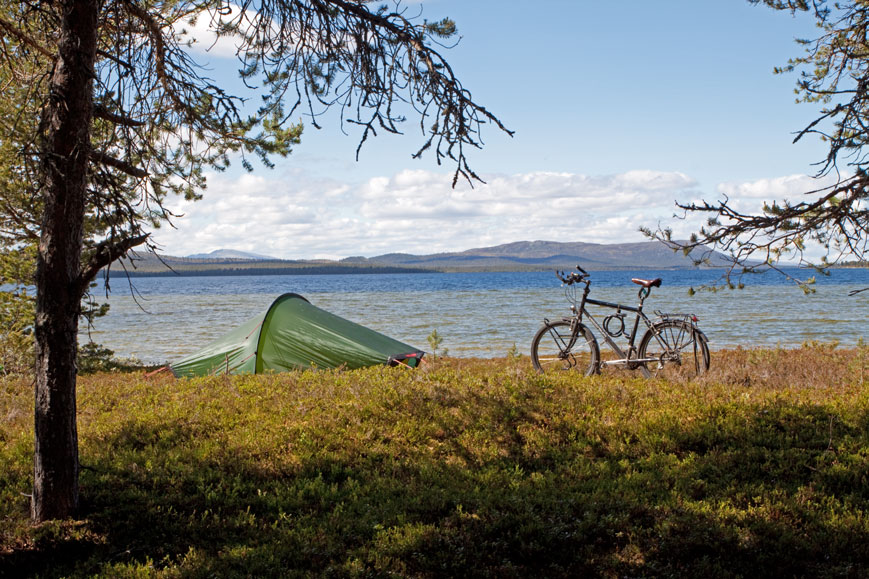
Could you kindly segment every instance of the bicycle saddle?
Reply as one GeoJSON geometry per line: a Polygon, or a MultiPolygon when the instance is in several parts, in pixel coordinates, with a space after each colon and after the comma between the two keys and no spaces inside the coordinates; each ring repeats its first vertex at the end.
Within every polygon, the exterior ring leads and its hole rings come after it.
{"type": "Polygon", "coordinates": [[[647,280],[636,278],[632,278],[632,282],[639,285],[643,286],[645,288],[660,287],[662,283],[662,278],[656,278],[653,280],[647,280]]]}

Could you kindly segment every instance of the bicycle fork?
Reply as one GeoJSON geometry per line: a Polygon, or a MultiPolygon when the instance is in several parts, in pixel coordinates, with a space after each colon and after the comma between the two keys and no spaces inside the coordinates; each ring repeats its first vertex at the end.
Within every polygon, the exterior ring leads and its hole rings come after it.
{"type": "MultiPolygon", "coordinates": [[[[550,334],[558,346],[559,350],[559,359],[569,361],[571,368],[574,364],[570,356],[579,334],[579,328],[580,324],[578,319],[575,317],[570,319],[571,326],[569,339],[566,342],[561,335],[550,328],[550,334]]],[[[549,326],[551,322],[548,318],[544,318],[544,326],[549,326]]]]}

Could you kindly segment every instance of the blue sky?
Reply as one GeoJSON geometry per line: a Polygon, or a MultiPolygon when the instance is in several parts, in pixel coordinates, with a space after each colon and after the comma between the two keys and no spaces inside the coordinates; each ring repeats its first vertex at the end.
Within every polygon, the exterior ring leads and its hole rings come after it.
{"type": "MultiPolygon", "coordinates": [[[[685,235],[697,224],[671,220],[675,200],[735,198],[743,209],[759,208],[765,199],[793,198],[817,185],[807,177],[824,154],[823,144],[812,137],[793,145],[793,133],[815,118],[815,105],[795,104],[795,74],[773,75],[773,68],[802,53],[794,38],[814,35],[812,20],[734,0],[601,2],[549,0],[536,3],[481,0],[425,0],[403,6],[433,21],[449,15],[457,22],[462,41],[445,55],[475,99],[497,115],[516,135],[510,138],[491,126],[484,127],[485,149],[471,153],[471,163],[487,184],[450,188],[452,166],[438,166],[432,156],[410,159],[423,140],[412,118],[403,136],[382,135],[365,143],[358,163],[354,158],[359,133],[343,134],[335,116],[324,119],[318,131],[307,121],[301,144],[273,170],[258,167],[252,175],[237,171],[211,175],[203,200],[193,204],[178,201],[172,206],[186,216],[154,235],[166,254],[184,255],[227,247],[287,258],[370,256],[393,251],[429,253],[537,239],[607,243],[643,240],[638,227],[666,223],[685,235]]],[[[238,68],[215,49],[207,57],[218,72],[238,68]]]]}

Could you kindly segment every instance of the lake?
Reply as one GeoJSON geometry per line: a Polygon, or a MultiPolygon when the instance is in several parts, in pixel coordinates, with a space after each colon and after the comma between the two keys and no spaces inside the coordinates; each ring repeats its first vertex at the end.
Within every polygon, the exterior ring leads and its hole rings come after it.
{"type": "MultiPolygon", "coordinates": [[[[277,296],[289,292],[301,294],[316,306],[427,351],[427,337],[436,329],[450,355],[466,357],[501,357],[515,346],[522,354],[529,354],[531,340],[544,318],[557,319],[571,313],[561,285],[552,272],[499,272],[495,273],[461,273],[174,277],[111,278],[108,300],[101,281],[94,294],[111,305],[110,313],[81,335],[111,349],[120,357],[132,356],[153,364],[181,359],[268,307],[277,296]]],[[[700,291],[690,297],[688,289],[713,282],[721,275],[717,270],[630,271],[593,271],[591,297],[632,305],[637,303],[637,286],[630,282],[632,277],[663,278],[663,287],[654,289],[644,309],[651,318],[653,311],[695,313],[714,350],[729,347],[798,346],[807,341],[839,342],[848,347],[867,337],[869,326],[869,291],[848,297],[848,291],[869,287],[869,269],[837,269],[828,277],[817,276],[816,293],[807,295],[775,273],[747,277],[742,290],[700,291]]]]}

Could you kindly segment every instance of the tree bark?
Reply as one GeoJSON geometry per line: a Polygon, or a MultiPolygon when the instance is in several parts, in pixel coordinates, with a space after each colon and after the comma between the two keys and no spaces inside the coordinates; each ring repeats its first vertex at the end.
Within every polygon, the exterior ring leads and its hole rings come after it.
{"type": "Polygon", "coordinates": [[[61,12],[61,24],[58,36],[57,52],[46,110],[42,149],[44,157],[43,184],[44,211],[36,273],[37,299],[35,329],[36,346],[35,431],[34,482],[31,510],[32,519],[37,522],[74,516],[78,506],[79,489],[78,484],[79,465],[76,417],[76,364],[78,321],[81,297],[81,261],[93,100],[93,85],[99,4],[96,0],[62,0],[56,4],[61,12]]]}

